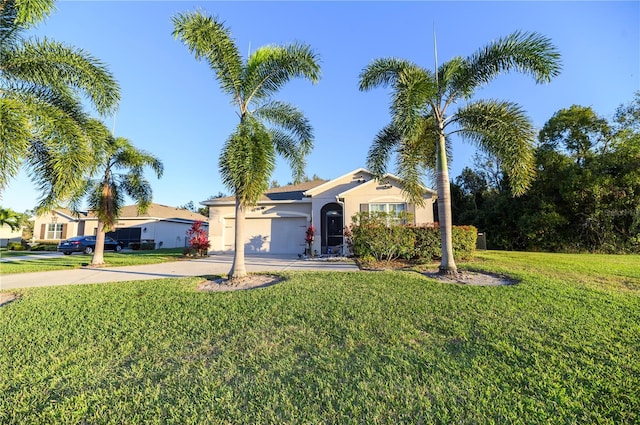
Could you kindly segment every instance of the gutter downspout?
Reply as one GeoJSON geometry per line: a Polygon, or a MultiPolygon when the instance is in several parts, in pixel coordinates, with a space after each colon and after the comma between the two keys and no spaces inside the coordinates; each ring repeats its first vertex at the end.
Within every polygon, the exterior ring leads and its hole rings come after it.
{"type": "Polygon", "coordinates": [[[341,255],[345,257],[347,256],[348,252],[344,252],[346,251],[344,239],[345,219],[345,205],[344,200],[342,200],[336,194],[336,202],[342,207],[343,213],[343,229],[342,234],[341,255]]]}

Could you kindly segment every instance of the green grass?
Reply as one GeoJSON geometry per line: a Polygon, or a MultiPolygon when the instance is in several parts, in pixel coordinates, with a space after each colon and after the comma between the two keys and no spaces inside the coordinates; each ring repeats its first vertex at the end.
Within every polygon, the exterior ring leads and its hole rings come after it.
{"type": "MultiPolygon", "coordinates": [[[[92,256],[77,253],[71,255],[59,256],[0,263],[0,274],[25,273],[32,272],[58,270],[73,269],[82,267],[91,263],[92,256]]],[[[171,261],[175,261],[183,257],[183,249],[179,248],[173,248],[171,249],[161,249],[150,251],[135,251],[115,253],[113,252],[104,252],[104,259],[106,264],[113,267],[134,265],[153,264],[171,261]]]]}
{"type": "Polygon", "coordinates": [[[197,278],[24,289],[21,299],[0,308],[0,423],[360,423],[364,424],[427,423],[522,423],[588,423],[619,424],[640,422],[640,294],[639,257],[583,256],[486,252],[464,267],[511,274],[521,280],[519,285],[500,287],[471,287],[439,283],[414,272],[305,273],[285,275],[287,280],[277,285],[253,291],[218,293],[195,293],[197,278]]]}

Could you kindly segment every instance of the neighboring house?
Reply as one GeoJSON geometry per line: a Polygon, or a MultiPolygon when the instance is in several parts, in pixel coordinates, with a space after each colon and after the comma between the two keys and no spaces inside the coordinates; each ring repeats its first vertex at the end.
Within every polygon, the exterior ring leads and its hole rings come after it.
{"type": "Polygon", "coordinates": [[[23,230],[21,225],[20,229],[14,230],[7,224],[3,224],[0,228],[0,247],[7,247],[9,242],[20,242],[22,239],[22,234],[23,230]]]}
{"type": "MultiPolygon", "coordinates": [[[[424,206],[419,207],[407,202],[402,192],[402,179],[388,173],[381,181],[376,181],[370,172],[361,168],[329,181],[314,181],[271,189],[265,193],[255,206],[247,208],[245,224],[245,253],[301,254],[306,251],[305,234],[308,227],[312,224],[316,230],[312,250],[319,254],[344,252],[344,229],[349,227],[355,214],[361,211],[379,211],[396,212],[405,211],[413,217],[413,225],[433,224],[433,204],[436,199],[436,191],[424,188],[424,206]]],[[[213,252],[233,251],[235,233],[235,197],[226,197],[207,200],[200,203],[209,207],[209,238],[213,252]]]]}
{"type": "MultiPolygon", "coordinates": [[[[184,247],[188,244],[186,233],[195,221],[203,221],[206,225],[208,217],[186,210],[152,203],[145,214],[139,214],[135,205],[123,207],[120,215],[113,231],[106,234],[122,242],[127,246],[130,243],[138,243],[142,241],[155,243],[156,248],[169,248],[184,247]]],[[[34,239],[42,241],[60,241],[74,236],[93,235],[97,233],[98,220],[93,212],[82,212],[75,216],[69,209],[56,209],[49,213],[36,217],[34,227],[34,239]]]]}

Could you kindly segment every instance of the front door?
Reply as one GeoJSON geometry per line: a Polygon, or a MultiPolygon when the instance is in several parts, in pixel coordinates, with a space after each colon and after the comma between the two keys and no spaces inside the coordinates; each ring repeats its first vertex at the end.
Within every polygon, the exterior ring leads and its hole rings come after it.
{"type": "Polygon", "coordinates": [[[343,209],[341,205],[337,203],[330,203],[321,208],[321,226],[322,244],[321,248],[323,254],[338,254],[342,252],[344,222],[343,219],[343,209]]]}

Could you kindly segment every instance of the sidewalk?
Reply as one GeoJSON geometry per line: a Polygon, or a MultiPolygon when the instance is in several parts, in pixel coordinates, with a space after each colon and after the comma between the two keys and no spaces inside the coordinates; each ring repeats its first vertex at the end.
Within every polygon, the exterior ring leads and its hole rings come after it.
{"type": "MultiPolygon", "coordinates": [[[[218,275],[225,275],[230,271],[233,256],[228,254],[218,254],[202,259],[177,261],[164,263],[135,266],[96,268],[90,268],[86,267],[78,269],[15,274],[0,275],[0,290],[5,290],[19,288],[76,284],[101,283],[123,281],[189,277],[195,276],[218,275]]],[[[272,272],[295,271],[355,271],[359,270],[353,261],[300,260],[285,256],[265,255],[246,255],[245,262],[247,272],[272,272]]]]}

